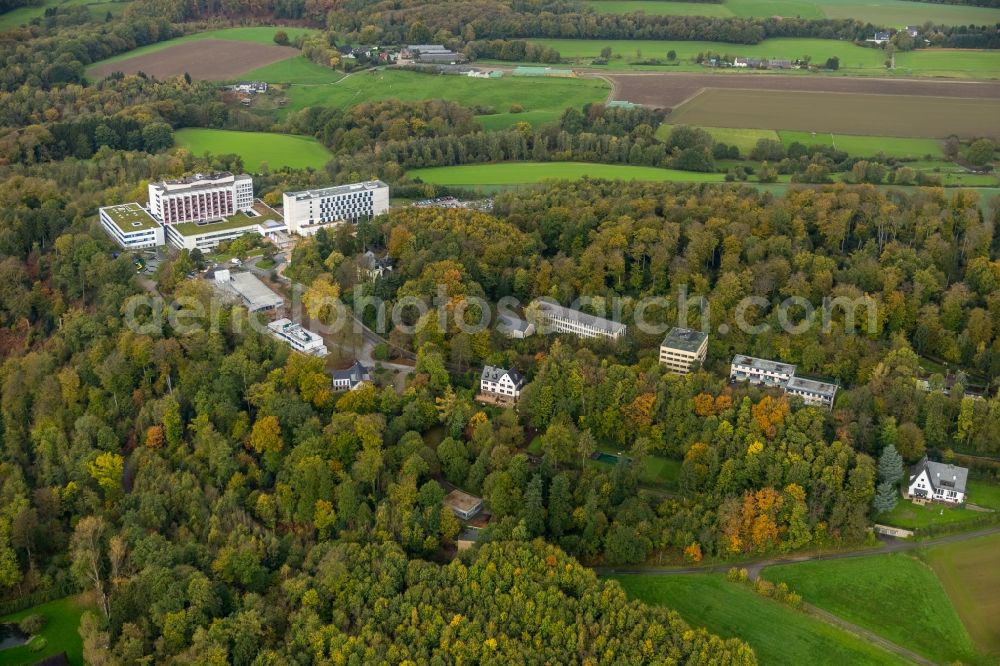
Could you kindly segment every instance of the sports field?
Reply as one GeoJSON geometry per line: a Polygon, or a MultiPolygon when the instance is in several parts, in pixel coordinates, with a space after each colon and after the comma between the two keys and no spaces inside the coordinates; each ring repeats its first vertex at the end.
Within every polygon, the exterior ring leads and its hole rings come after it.
{"type": "Polygon", "coordinates": [[[888,136],[906,138],[943,138],[953,133],[963,137],[1000,135],[1000,125],[995,121],[1000,115],[1000,100],[891,95],[708,89],[681,105],[669,115],[671,124],[703,125],[707,126],[785,130],[857,135],[888,136]]]}
{"type": "Polygon", "coordinates": [[[264,162],[272,169],[287,167],[320,169],[333,157],[329,150],[314,138],[294,135],[193,128],[177,130],[175,137],[176,143],[196,155],[207,153],[218,155],[235,153],[241,156],[247,171],[258,172],[264,162]]]}
{"type": "Polygon", "coordinates": [[[760,663],[765,666],[787,666],[805,664],[812,666],[840,666],[859,664],[870,666],[906,663],[896,657],[844,631],[773,600],[762,597],[746,587],[729,581],[721,574],[692,574],[671,576],[652,576],[636,575],[615,577],[630,596],[651,604],[661,604],[675,610],[691,625],[706,628],[724,638],[739,637],[753,647],[760,663]]]}
{"type": "Polygon", "coordinates": [[[808,602],[936,661],[944,663],[958,661],[974,664],[979,658],[970,636],[933,569],[907,552],[852,559],[807,562],[770,567],[764,570],[763,577],[776,583],[785,582],[808,602]]]}
{"type": "Polygon", "coordinates": [[[977,647],[995,660],[1000,659],[1000,570],[1000,534],[958,543],[936,546],[927,550],[924,556],[936,573],[955,606],[977,647]]]}
{"type": "Polygon", "coordinates": [[[430,74],[396,70],[377,70],[352,74],[331,85],[294,85],[289,88],[289,111],[314,106],[347,107],[365,102],[387,99],[415,100],[436,99],[452,100],[467,106],[489,107],[497,112],[476,118],[485,129],[492,130],[507,127],[521,121],[536,125],[553,122],[569,107],[581,108],[586,103],[605,100],[610,92],[608,83],[599,79],[572,79],[505,77],[498,79],[481,79],[462,76],[430,74]],[[512,104],[520,104],[524,111],[518,113],[510,113],[512,104]]]}
{"type": "Polygon", "coordinates": [[[722,3],[701,3],[660,0],[587,0],[586,4],[601,13],[627,13],[639,11],[652,15],[684,15],[726,17],[734,16],[747,17],[794,16],[813,19],[830,18],[851,18],[884,26],[921,25],[928,21],[938,25],[990,24],[997,21],[995,9],[964,5],[936,4],[906,0],[879,0],[875,2],[860,0],[726,0],[722,3]]]}
{"type": "Polygon", "coordinates": [[[512,185],[536,183],[548,179],[560,179],[577,180],[585,177],[618,180],[634,180],[658,182],[724,182],[724,173],[699,173],[652,167],[574,162],[505,162],[497,163],[414,169],[406,172],[410,178],[420,178],[423,182],[451,186],[467,186],[512,185]]]}

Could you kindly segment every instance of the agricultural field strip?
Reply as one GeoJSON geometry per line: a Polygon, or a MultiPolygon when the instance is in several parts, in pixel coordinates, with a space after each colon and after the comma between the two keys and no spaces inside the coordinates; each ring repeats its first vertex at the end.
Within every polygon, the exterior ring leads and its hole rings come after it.
{"type": "Polygon", "coordinates": [[[636,72],[607,74],[599,77],[611,82],[613,99],[626,100],[639,104],[667,108],[678,106],[703,90],[711,88],[719,89],[857,93],[979,99],[1000,99],[1000,81],[972,81],[958,80],[936,81],[915,79],[857,78],[835,77],[798,77],[762,74],[702,74],[692,73],[636,72]]]}

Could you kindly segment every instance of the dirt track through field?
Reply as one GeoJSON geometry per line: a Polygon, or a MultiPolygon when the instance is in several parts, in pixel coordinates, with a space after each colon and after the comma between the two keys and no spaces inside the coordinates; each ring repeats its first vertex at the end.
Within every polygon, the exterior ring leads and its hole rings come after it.
{"type": "Polygon", "coordinates": [[[650,73],[615,74],[603,76],[614,85],[613,99],[662,108],[672,108],[678,106],[704,89],[739,89],[752,90],[855,93],[985,99],[1000,100],[1000,81],[925,80],[765,74],[650,73]]]}
{"type": "Polygon", "coordinates": [[[183,43],[158,51],[95,67],[88,73],[96,77],[103,77],[118,71],[131,74],[139,72],[161,79],[182,75],[186,72],[194,79],[207,80],[222,80],[233,79],[244,73],[269,64],[297,56],[300,51],[291,47],[228,40],[207,39],[183,43]]]}

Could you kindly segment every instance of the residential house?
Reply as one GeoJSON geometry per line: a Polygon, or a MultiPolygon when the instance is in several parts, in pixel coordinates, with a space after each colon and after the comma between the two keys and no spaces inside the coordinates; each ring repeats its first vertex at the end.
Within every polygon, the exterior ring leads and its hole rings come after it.
{"type": "Polygon", "coordinates": [[[955,504],[965,502],[968,469],[949,464],[929,461],[926,456],[911,469],[908,485],[908,495],[914,502],[921,503],[929,501],[940,501],[955,504]]]}
{"type": "Polygon", "coordinates": [[[873,37],[864,40],[869,43],[873,43],[881,46],[888,42],[891,37],[890,33],[886,31],[876,31],[873,37]]]}
{"type": "Polygon", "coordinates": [[[363,383],[372,381],[370,369],[358,361],[354,361],[356,362],[348,368],[340,370],[334,370],[332,374],[332,386],[335,391],[352,391],[358,389],[363,383]]]}
{"type": "Polygon", "coordinates": [[[481,373],[480,392],[483,396],[498,399],[504,402],[516,402],[525,383],[524,377],[514,369],[507,369],[486,365],[481,373]]]}
{"type": "Polygon", "coordinates": [[[324,357],[329,353],[322,338],[316,334],[304,328],[299,324],[286,318],[282,318],[268,324],[268,328],[273,336],[289,345],[294,350],[305,354],[324,357]]]}
{"type": "Polygon", "coordinates": [[[358,279],[365,279],[370,282],[374,282],[393,270],[393,263],[391,258],[387,255],[378,258],[371,250],[365,252],[362,256],[358,271],[358,279]]]}
{"type": "Polygon", "coordinates": [[[735,57],[733,63],[733,67],[738,68],[746,68],[749,66],[748,59],[744,57],[735,57]]]}

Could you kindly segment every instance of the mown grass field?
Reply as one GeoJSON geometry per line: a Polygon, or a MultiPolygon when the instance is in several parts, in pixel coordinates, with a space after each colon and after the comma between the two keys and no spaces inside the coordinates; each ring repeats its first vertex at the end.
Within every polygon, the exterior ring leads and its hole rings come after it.
{"type": "MultiPolygon", "coordinates": [[[[943,158],[941,143],[934,139],[883,137],[790,131],[779,131],[767,129],[703,127],[718,142],[737,146],[743,155],[748,155],[760,139],[780,140],[787,146],[797,142],[807,145],[823,145],[835,147],[857,157],[871,157],[881,152],[888,156],[904,158],[923,158],[929,155],[934,159],[943,158]]],[[[664,124],[657,128],[656,137],[665,141],[674,125],[664,124]]]]}
{"type": "Polygon", "coordinates": [[[781,141],[787,146],[797,142],[807,145],[828,145],[845,152],[852,156],[871,157],[883,152],[886,156],[905,158],[923,158],[928,155],[934,158],[943,158],[942,143],[935,139],[888,137],[878,137],[824,133],[785,131],[776,132],[781,141]]]}
{"type": "Polygon", "coordinates": [[[441,99],[456,101],[466,106],[480,106],[493,108],[497,113],[477,117],[486,130],[505,128],[522,121],[537,125],[553,122],[569,107],[579,108],[588,102],[603,101],[610,91],[607,82],[597,79],[571,79],[504,77],[499,79],[478,79],[461,76],[432,74],[395,70],[375,70],[350,75],[331,85],[292,85],[288,91],[290,102],[287,110],[297,110],[311,106],[349,107],[364,102],[388,99],[414,100],[441,99]],[[519,113],[510,113],[512,104],[520,104],[524,110],[519,113]]]}
{"type": "Polygon", "coordinates": [[[562,179],[575,180],[585,177],[611,179],[662,182],[724,182],[724,173],[699,173],[639,166],[574,162],[503,162],[497,163],[425,168],[408,170],[407,175],[412,178],[420,178],[423,182],[452,186],[471,186],[530,184],[549,179],[562,179]]]}
{"type": "Polygon", "coordinates": [[[299,56],[277,62],[248,72],[243,75],[246,80],[263,81],[270,83],[293,84],[327,84],[336,82],[345,76],[342,72],[314,63],[303,56],[299,56]]]}
{"type": "MultiPolygon", "coordinates": [[[[749,45],[707,41],[627,40],[534,39],[530,41],[556,49],[564,60],[581,59],[581,65],[589,65],[591,59],[598,57],[604,47],[612,48],[612,57],[607,69],[627,69],[636,67],[630,62],[652,58],[665,59],[668,51],[674,50],[678,60],[700,71],[702,67],[688,62],[700,53],[711,52],[751,57],[787,59],[797,59],[809,55],[813,61],[821,62],[832,56],[840,57],[842,68],[882,68],[885,57],[882,51],[858,46],[848,42],[813,38],[782,38],[765,40],[758,44],[749,45]]],[[[677,69],[659,67],[658,69],[677,69]]]]}
{"type": "Polygon", "coordinates": [[[806,601],[936,661],[944,663],[961,660],[966,663],[977,663],[981,658],[948,595],[932,568],[907,552],[851,559],[807,562],[769,567],[762,574],[769,581],[786,583],[806,601]]]}
{"type": "Polygon", "coordinates": [[[272,169],[284,167],[321,169],[333,156],[328,149],[312,137],[267,133],[194,128],[184,128],[175,133],[176,144],[196,155],[209,153],[217,155],[235,153],[242,157],[245,169],[257,173],[264,162],[272,169]]]}
{"type": "Polygon", "coordinates": [[[123,53],[93,64],[92,67],[123,61],[138,56],[153,53],[181,44],[208,39],[218,39],[259,44],[274,45],[273,36],[279,30],[284,30],[292,40],[302,34],[314,33],[319,31],[306,28],[297,28],[275,27],[249,27],[227,28],[196,33],[165,41],[145,46],[123,53]]]}
{"type": "Polygon", "coordinates": [[[42,614],[47,622],[39,636],[45,643],[45,648],[37,651],[30,648],[31,644],[0,651],[0,664],[7,666],[25,666],[36,663],[41,659],[65,652],[73,665],[83,665],[82,640],[78,632],[81,615],[88,608],[81,597],[69,597],[43,604],[0,618],[0,623],[15,623],[32,614],[42,614]]]}
{"type": "Polygon", "coordinates": [[[888,95],[787,91],[764,91],[725,89],[708,89],[676,108],[668,117],[669,123],[702,126],[784,130],[839,134],[942,139],[953,133],[963,137],[1000,135],[1000,125],[995,121],[1000,115],[1000,100],[900,95],[888,95]]]}
{"type": "Polygon", "coordinates": [[[996,11],[985,7],[925,3],[906,0],[879,0],[875,2],[860,0],[726,0],[722,3],[673,2],[666,0],[589,0],[585,3],[601,13],[625,13],[641,11],[651,15],[686,15],[724,17],[737,16],[744,17],[795,16],[814,19],[829,18],[851,18],[886,26],[921,25],[927,21],[940,25],[988,24],[996,21],[996,11]]]}
{"type": "Polygon", "coordinates": [[[957,543],[935,546],[921,554],[929,563],[938,576],[978,648],[994,660],[1000,659],[1000,570],[1000,534],[957,543]]]}
{"type": "Polygon", "coordinates": [[[773,600],[762,597],[746,587],[730,582],[721,574],[693,574],[670,576],[614,576],[630,596],[651,604],[663,605],[675,610],[691,625],[704,628],[725,638],[739,637],[753,647],[760,663],[765,666],[790,666],[794,665],[827,666],[863,665],[872,666],[906,663],[893,655],[837,628],[773,600]]]}

